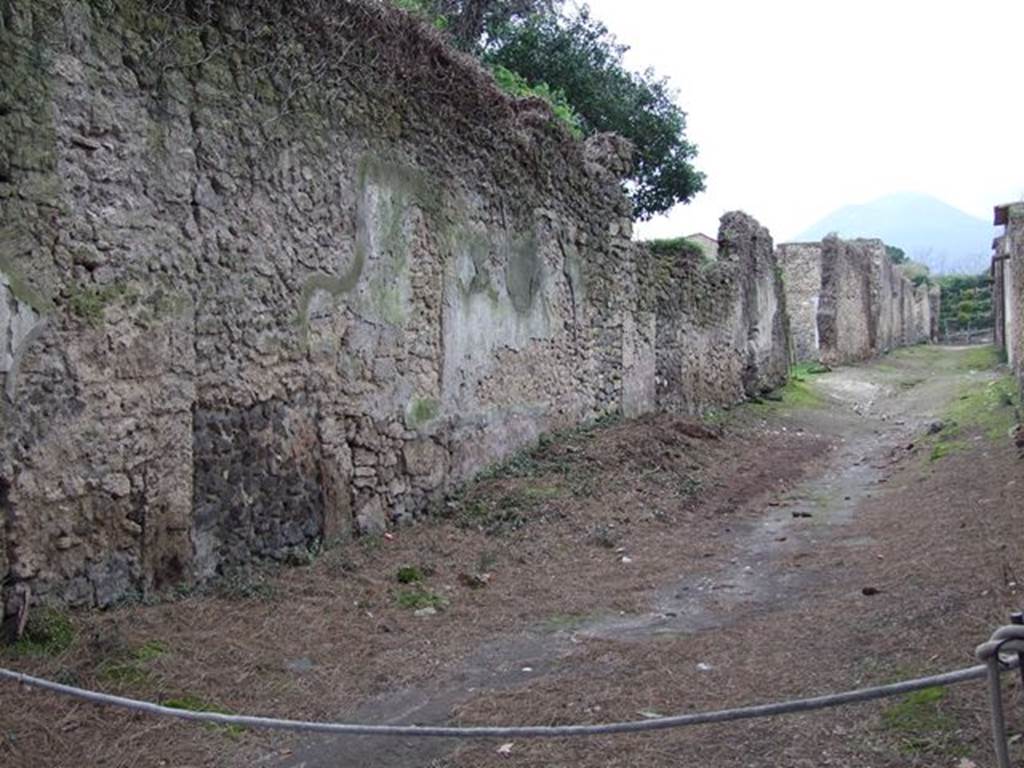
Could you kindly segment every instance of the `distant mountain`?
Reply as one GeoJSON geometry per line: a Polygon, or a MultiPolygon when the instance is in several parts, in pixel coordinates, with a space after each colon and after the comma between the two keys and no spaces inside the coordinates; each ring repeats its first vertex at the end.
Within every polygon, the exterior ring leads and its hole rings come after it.
{"type": "Polygon", "coordinates": [[[910,193],[888,195],[863,205],[849,205],[835,211],[795,237],[795,241],[817,241],[833,231],[845,238],[877,237],[889,244],[903,249],[909,258],[927,264],[934,274],[953,273],[977,274],[989,266],[991,243],[995,233],[992,225],[930,196],[910,193]]]}

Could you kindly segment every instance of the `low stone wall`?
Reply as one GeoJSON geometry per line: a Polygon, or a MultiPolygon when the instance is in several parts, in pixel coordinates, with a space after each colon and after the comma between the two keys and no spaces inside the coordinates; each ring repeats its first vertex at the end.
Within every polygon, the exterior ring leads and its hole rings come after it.
{"type": "Polygon", "coordinates": [[[693,412],[781,384],[785,376],[784,303],[769,233],[743,213],[723,217],[718,262],[704,265],[687,252],[661,252],[631,243],[631,211],[621,188],[631,149],[613,136],[574,140],[542,103],[509,100],[474,63],[449,50],[432,31],[374,2],[346,2],[325,18],[316,2],[270,3],[167,4],[142,12],[136,2],[9,0],[2,16],[0,43],[13,64],[0,69],[0,92],[15,94],[11,109],[0,111],[0,318],[5,396],[0,424],[0,502],[5,520],[3,569],[11,592],[94,606],[203,580],[259,558],[298,560],[325,540],[381,531],[423,513],[451,487],[545,433],[611,412],[633,415],[659,408],[693,412]]]}
{"type": "Polygon", "coordinates": [[[843,240],[831,235],[819,243],[782,244],[778,248],[778,259],[783,273],[792,337],[792,354],[795,361],[819,360],[829,365],[863,360],[895,348],[937,339],[939,291],[926,285],[915,287],[890,260],[882,241],[875,239],[843,240]]]}

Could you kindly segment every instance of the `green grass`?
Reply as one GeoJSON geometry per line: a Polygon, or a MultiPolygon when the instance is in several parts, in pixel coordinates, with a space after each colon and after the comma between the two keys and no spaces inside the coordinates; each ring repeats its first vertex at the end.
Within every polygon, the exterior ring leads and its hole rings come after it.
{"type": "Polygon", "coordinates": [[[74,627],[69,617],[64,613],[54,608],[37,608],[29,613],[29,619],[22,637],[10,647],[15,656],[58,656],[68,649],[74,642],[76,635],[74,627]]]}
{"type": "Polygon", "coordinates": [[[262,572],[258,570],[241,570],[228,573],[212,585],[212,591],[216,596],[229,600],[248,600],[271,601],[276,597],[277,589],[271,578],[271,574],[262,572]]]}
{"type": "Polygon", "coordinates": [[[760,410],[769,411],[783,409],[817,408],[825,405],[825,398],[810,381],[814,374],[805,372],[792,374],[784,386],[765,396],[763,400],[754,400],[749,403],[749,407],[760,410]]]}
{"type": "Polygon", "coordinates": [[[968,430],[982,432],[991,439],[998,439],[1007,436],[1016,421],[1018,398],[1017,386],[1013,378],[1008,375],[982,385],[975,385],[965,388],[946,412],[947,427],[943,431],[943,435],[956,435],[968,430]]]}
{"type": "Polygon", "coordinates": [[[963,441],[954,441],[937,442],[933,447],[929,457],[929,461],[934,462],[938,461],[947,456],[966,447],[966,443],[963,441]]]}
{"type": "Polygon", "coordinates": [[[419,610],[425,608],[433,608],[440,611],[444,609],[447,605],[447,600],[441,596],[422,588],[415,588],[413,589],[401,590],[396,593],[395,600],[399,607],[410,610],[419,610]]]}
{"type": "Polygon", "coordinates": [[[914,692],[904,697],[900,701],[885,708],[882,713],[883,729],[897,739],[901,751],[909,755],[918,755],[925,753],[959,756],[965,754],[964,747],[956,742],[958,725],[956,718],[944,710],[942,704],[947,692],[944,688],[934,687],[914,692]]]}
{"type": "Polygon", "coordinates": [[[421,569],[416,566],[402,566],[397,570],[396,577],[397,581],[402,584],[411,584],[423,581],[424,575],[421,569]]]}
{"type": "Polygon", "coordinates": [[[825,404],[825,398],[812,383],[815,376],[829,372],[831,369],[816,361],[801,363],[791,366],[787,382],[781,387],[765,397],[763,401],[752,401],[748,406],[767,411],[780,409],[807,408],[817,408],[825,404]]]}
{"type": "Polygon", "coordinates": [[[791,366],[790,371],[790,377],[795,378],[806,379],[812,376],[830,372],[830,368],[817,361],[805,361],[791,366]]]}
{"type": "Polygon", "coordinates": [[[147,664],[165,655],[169,650],[159,641],[150,641],[122,657],[105,661],[98,666],[98,674],[101,679],[108,682],[129,685],[137,685],[150,682],[153,676],[147,664]]]}
{"type": "Polygon", "coordinates": [[[517,530],[527,524],[545,504],[558,498],[586,496],[592,493],[596,470],[589,464],[584,451],[586,441],[596,432],[619,422],[622,416],[607,415],[579,426],[541,435],[536,444],[517,452],[502,462],[482,471],[467,485],[448,499],[447,512],[458,525],[496,534],[517,530]]]}
{"type": "MultiPolygon", "coordinates": [[[[161,705],[169,708],[197,712],[205,712],[229,715],[234,713],[219,705],[192,694],[186,694],[181,696],[164,700],[161,705]]],[[[240,734],[244,731],[243,727],[231,725],[218,725],[210,723],[204,726],[208,728],[225,732],[232,735],[240,734]]]]}
{"type": "Polygon", "coordinates": [[[961,370],[992,370],[996,368],[1001,364],[1000,355],[994,346],[990,345],[973,347],[967,351],[962,353],[958,356],[957,365],[961,370]]]}

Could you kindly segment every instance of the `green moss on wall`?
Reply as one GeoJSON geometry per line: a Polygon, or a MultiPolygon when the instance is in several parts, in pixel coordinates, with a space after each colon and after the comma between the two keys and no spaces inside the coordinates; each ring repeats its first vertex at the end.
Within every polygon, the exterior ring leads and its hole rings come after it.
{"type": "Polygon", "coordinates": [[[415,429],[434,420],[440,413],[441,405],[438,400],[430,398],[414,398],[409,403],[406,409],[406,423],[409,428],[415,429]]]}
{"type": "Polygon", "coordinates": [[[106,308],[117,301],[129,298],[133,295],[125,283],[115,283],[108,286],[99,287],[91,286],[73,286],[68,289],[68,307],[74,315],[92,325],[98,325],[103,321],[106,308]]]}
{"type": "MultiPolygon", "coordinates": [[[[39,291],[32,288],[14,266],[9,258],[0,255],[0,270],[7,282],[10,291],[17,300],[29,306],[39,314],[50,314],[53,310],[53,303],[51,299],[39,291]]],[[[0,244],[4,243],[4,232],[0,230],[0,244]]]]}

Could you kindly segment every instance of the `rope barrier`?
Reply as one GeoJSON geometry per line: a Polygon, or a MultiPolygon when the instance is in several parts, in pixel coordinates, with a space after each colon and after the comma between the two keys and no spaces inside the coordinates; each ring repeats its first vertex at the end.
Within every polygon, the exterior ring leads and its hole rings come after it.
{"type": "Polygon", "coordinates": [[[551,738],[596,736],[646,732],[708,724],[801,713],[891,697],[931,687],[952,685],[987,678],[995,668],[996,676],[1017,666],[1017,660],[1000,664],[997,652],[984,664],[926,677],[839,693],[766,704],[642,720],[599,724],[545,726],[473,727],[397,725],[318,722],[204,712],[173,708],[154,703],[78,688],[6,669],[0,668],[0,678],[97,704],[106,705],[157,716],[168,717],[223,726],[360,736],[423,737],[463,739],[490,738],[551,738]]]}

